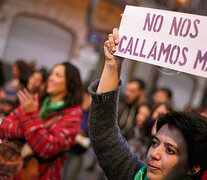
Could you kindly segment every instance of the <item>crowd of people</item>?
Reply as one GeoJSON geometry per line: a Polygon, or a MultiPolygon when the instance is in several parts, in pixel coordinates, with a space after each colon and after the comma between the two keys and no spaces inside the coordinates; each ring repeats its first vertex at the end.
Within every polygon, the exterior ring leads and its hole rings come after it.
{"type": "MultiPolygon", "coordinates": [[[[25,60],[17,60],[12,67],[13,79],[1,85],[1,107],[0,111],[1,115],[0,136],[2,142],[0,145],[0,156],[1,162],[0,179],[27,179],[31,180],[42,179],[67,179],[66,174],[63,174],[63,167],[67,169],[72,166],[72,162],[66,164],[68,167],[64,166],[67,159],[71,159],[71,151],[79,153],[79,149],[88,149],[90,142],[84,147],[79,139],[87,137],[87,121],[90,104],[90,96],[83,87],[79,71],[75,66],[68,62],[65,62],[55,65],[50,75],[45,68],[39,69],[32,69],[25,60]],[[3,108],[8,104],[10,108],[3,108]],[[79,148],[74,147],[79,145],[79,148]]],[[[3,70],[1,67],[2,78],[3,80],[3,70]]]]}
{"type": "Polygon", "coordinates": [[[143,80],[136,78],[127,82],[124,96],[119,98],[119,91],[123,82],[119,79],[123,60],[113,55],[118,44],[118,30],[114,29],[113,33],[109,37],[104,46],[105,59],[105,66],[100,81],[95,81],[89,87],[89,82],[84,86],[81,80],[79,70],[69,62],[65,62],[55,65],[50,73],[44,68],[38,69],[21,59],[16,61],[12,67],[12,79],[6,82],[2,63],[0,60],[0,112],[1,116],[0,133],[1,142],[0,147],[0,179],[21,180],[47,180],[77,180],[83,161],[83,156],[90,146],[91,142],[105,177],[109,179],[139,180],[144,179],[207,179],[206,171],[207,133],[207,113],[205,108],[194,114],[191,109],[186,108],[185,112],[174,112],[173,107],[173,93],[166,87],[157,88],[151,100],[146,95],[146,87],[143,80]]]}

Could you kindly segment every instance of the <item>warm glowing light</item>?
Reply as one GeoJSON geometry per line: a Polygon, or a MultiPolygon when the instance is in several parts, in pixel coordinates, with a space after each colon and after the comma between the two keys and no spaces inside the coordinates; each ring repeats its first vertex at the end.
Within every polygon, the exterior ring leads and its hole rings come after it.
{"type": "Polygon", "coordinates": [[[185,3],[187,1],[185,0],[178,0],[179,3],[185,3]]]}

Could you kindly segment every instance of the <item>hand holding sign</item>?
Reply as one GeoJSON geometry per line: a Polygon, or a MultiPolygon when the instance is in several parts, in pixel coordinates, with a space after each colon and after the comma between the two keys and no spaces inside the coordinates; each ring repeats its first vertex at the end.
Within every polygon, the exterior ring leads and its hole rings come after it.
{"type": "Polygon", "coordinates": [[[120,35],[120,42],[115,55],[147,63],[154,65],[163,67],[204,77],[207,77],[207,44],[206,46],[207,36],[205,30],[207,23],[207,17],[194,15],[154,9],[137,7],[130,6],[126,6],[122,19],[119,31],[120,35]]]}
{"type": "Polygon", "coordinates": [[[104,51],[106,59],[107,62],[110,63],[114,63],[115,59],[115,56],[112,55],[116,52],[116,47],[119,43],[119,33],[117,28],[114,28],[113,31],[113,33],[108,35],[108,39],[109,40],[105,41],[104,47],[104,51]]]}
{"type": "Polygon", "coordinates": [[[97,91],[98,93],[102,93],[105,92],[110,91],[117,87],[119,80],[121,71],[121,67],[123,60],[123,58],[118,57],[114,56],[114,52],[116,51],[117,47],[116,47],[119,43],[119,31],[116,27],[114,30],[113,28],[113,33],[108,35],[108,40],[105,42],[104,47],[105,61],[106,59],[105,64],[103,72],[101,76],[100,82],[97,91]]]}

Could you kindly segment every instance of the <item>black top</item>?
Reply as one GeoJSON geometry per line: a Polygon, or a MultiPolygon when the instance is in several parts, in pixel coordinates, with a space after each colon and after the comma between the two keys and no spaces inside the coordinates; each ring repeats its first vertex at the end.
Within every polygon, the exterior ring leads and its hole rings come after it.
{"type": "Polygon", "coordinates": [[[92,100],[91,109],[89,116],[89,136],[91,140],[92,145],[97,156],[99,163],[109,180],[132,180],[138,171],[144,164],[137,158],[135,154],[131,153],[128,145],[125,139],[121,136],[119,128],[117,124],[118,105],[119,97],[119,91],[121,84],[120,80],[119,86],[115,89],[109,92],[103,93],[96,93],[97,88],[99,81],[95,81],[88,88],[89,92],[92,96],[92,100]]]}

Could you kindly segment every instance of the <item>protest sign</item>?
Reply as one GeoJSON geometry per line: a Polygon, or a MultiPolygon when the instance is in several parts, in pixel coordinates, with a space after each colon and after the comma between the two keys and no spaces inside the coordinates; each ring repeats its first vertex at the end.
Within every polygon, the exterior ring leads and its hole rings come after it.
{"type": "Polygon", "coordinates": [[[207,25],[207,17],[189,14],[155,9],[131,6],[126,6],[125,10],[123,14],[119,30],[120,42],[117,48],[115,55],[154,65],[171,69],[207,78],[207,33],[206,29],[207,25]]]}

